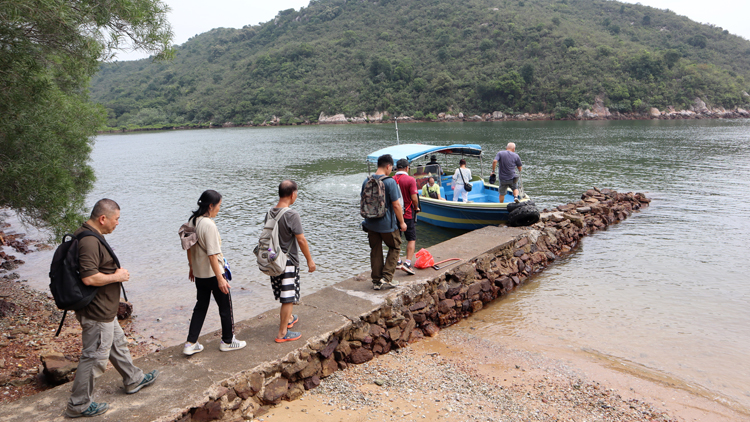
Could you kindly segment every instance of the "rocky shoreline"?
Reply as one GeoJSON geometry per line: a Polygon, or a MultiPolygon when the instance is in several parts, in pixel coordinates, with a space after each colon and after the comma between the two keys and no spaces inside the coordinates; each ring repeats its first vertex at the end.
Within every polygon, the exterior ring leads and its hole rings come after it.
{"type": "MultiPolygon", "coordinates": [[[[610,111],[604,104],[602,97],[596,97],[593,106],[572,110],[565,116],[557,116],[553,113],[520,113],[512,114],[499,111],[470,115],[459,112],[442,112],[430,118],[411,116],[396,116],[395,121],[403,123],[448,122],[486,122],[519,121],[574,120],[670,120],[729,119],[750,118],[750,111],[740,107],[729,109],[720,106],[710,107],[699,97],[694,98],[693,104],[686,109],[677,110],[672,105],[663,110],[653,107],[641,112],[622,113],[617,111],[610,111]]],[[[222,123],[209,122],[198,126],[180,126],[168,125],[152,128],[118,129],[103,130],[98,133],[112,133],[169,130],[182,130],[239,127],[264,127],[298,125],[349,124],[392,123],[395,119],[386,112],[375,112],[371,114],[361,113],[350,117],[343,114],[327,115],[321,112],[316,123],[301,116],[298,123],[290,124],[282,124],[280,119],[276,116],[259,124],[230,122],[222,123]]]]}
{"type": "MultiPolygon", "coordinates": [[[[24,233],[16,232],[7,220],[8,212],[0,209],[0,404],[10,402],[72,380],[81,353],[80,326],[73,313],[69,312],[59,337],[54,337],[63,314],[56,306],[50,293],[37,291],[27,286],[16,270],[25,263],[19,256],[53,248],[47,243],[31,239],[24,233]]],[[[159,349],[161,345],[155,338],[144,338],[136,334],[132,318],[124,318],[120,322],[126,334],[133,358],[143,356],[159,349]]],[[[132,307],[123,304],[123,313],[132,312],[132,307]]]]}

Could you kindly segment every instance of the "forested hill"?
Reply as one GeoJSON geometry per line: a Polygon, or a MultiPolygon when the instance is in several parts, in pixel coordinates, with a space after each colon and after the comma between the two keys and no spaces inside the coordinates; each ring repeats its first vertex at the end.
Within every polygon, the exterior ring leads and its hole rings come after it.
{"type": "Polygon", "coordinates": [[[363,112],[388,111],[392,114],[418,115],[448,111],[470,113],[501,111],[507,113],[556,111],[588,107],[600,95],[611,110],[623,112],[645,110],[650,106],[686,108],[699,96],[710,106],[738,107],[750,102],[750,42],[719,27],[700,24],[668,11],[637,5],[598,0],[379,0],[317,0],[297,12],[293,9],[282,11],[271,22],[239,29],[216,29],[197,36],[177,48],[176,58],[168,62],[136,61],[104,64],[92,81],[91,97],[109,110],[109,126],[235,122],[261,122],[276,114],[284,123],[294,123],[301,117],[315,121],[320,113],[355,115],[363,112]]]}

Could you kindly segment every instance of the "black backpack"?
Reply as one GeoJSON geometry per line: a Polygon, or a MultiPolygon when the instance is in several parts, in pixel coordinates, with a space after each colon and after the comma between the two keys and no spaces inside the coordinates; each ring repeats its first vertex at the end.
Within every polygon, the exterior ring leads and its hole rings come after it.
{"type": "MultiPolygon", "coordinates": [[[[89,286],[83,283],[79,274],[79,268],[78,245],[81,239],[88,236],[94,236],[103,244],[112,257],[117,267],[120,267],[119,260],[102,236],[92,231],[88,230],[80,233],[76,236],[69,234],[64,235],[62,244],[55,251],[49,272],[50,282],[50,289],[58,308],[64,310],[63,316],[55,336],[60,333],[68,310],[79,310],[89,305],[96,295],[99,286],[89,286]]],[[[121,283],[125,300],[128,301],[124,288],[121,283]]]]}

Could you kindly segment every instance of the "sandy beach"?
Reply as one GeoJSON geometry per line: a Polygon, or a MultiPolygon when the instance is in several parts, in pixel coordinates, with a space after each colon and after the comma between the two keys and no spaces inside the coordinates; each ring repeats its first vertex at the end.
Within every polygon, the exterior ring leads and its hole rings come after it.
{"type": "Polygon", "coordinates": [[[444,420],[491,421],[748,421],[750,416],[739,413],[703,396],[666,384],[663,380],[647,379],[631,372],[613,368],[608,361],[577,353],[543,353],[527,350],[523,344],[500,344],[482,339],[468,326],[461,324],[441,331],[435,338],[428,338],[358,366],[351,366],[323,380],[318,388],[308,391],[300,400],[282,403],[255,419],[259,421],[298,421],[302,414],[305,420],[322,422],[384,420],[403,421],[440,421],[444,420]]]}

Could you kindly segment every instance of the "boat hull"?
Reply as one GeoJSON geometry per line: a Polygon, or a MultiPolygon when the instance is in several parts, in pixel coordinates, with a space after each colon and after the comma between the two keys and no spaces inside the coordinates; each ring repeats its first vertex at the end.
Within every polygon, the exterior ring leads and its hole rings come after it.
{"type": "Polygon", "coordinates": [[[466,203],[432,199],[421,197],[420,204],[421,211],[418,215],[418,221],[441,227],[468,230],[472,230],[491,225],[498,225],[503,224],[507,221],[509,213],[506,208],[506,204],[490,203],[466,203]]]}

